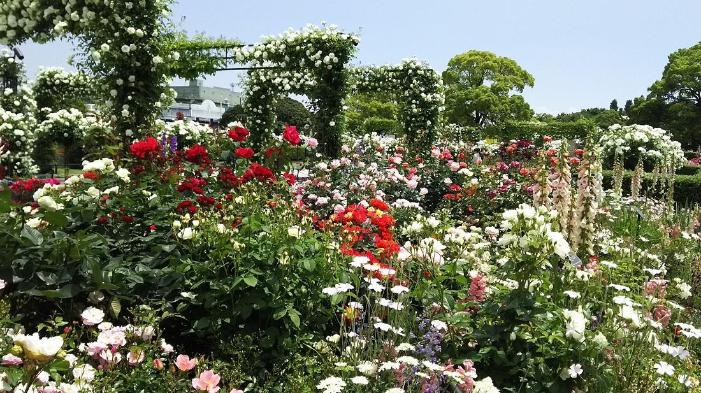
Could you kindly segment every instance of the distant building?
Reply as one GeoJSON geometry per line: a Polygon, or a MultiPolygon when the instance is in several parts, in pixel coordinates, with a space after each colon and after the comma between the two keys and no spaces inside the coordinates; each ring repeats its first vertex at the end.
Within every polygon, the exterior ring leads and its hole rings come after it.
{"type": "Polygon", "coordinates": [[[231,89],[216,87],[205,87],[202,80],[191,80],[188,86],[171,86],[177,93],[176,102],[163,113],[163,119],[167,121],[173,121],[177,119],[179,113],[186,119],[190,119],[197,122],[211,124],[218,123],[225,111],[231,107],[242,103],[242,94],[231,89]]]}

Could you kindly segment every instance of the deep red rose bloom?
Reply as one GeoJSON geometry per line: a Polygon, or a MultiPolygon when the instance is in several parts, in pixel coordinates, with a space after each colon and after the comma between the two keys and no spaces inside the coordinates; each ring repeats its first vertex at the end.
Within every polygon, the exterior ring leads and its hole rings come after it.
{"type": "Polygon", "coordinates": [[[245,141],[250,134],[250,132],[246,129],[245,128],[236,126],[228,131],[228,135],[232,140],[237,142],[241,142],[245,141]]]}
{"type": "Polygon", "coordinates": [[[235,153],[237,157],[241,158],[250,159],[252,158],[254,154],[254,149],[250,148],[239,147],[235,149],[235,153]]]}
{"type": "Polygon", "coordinates": [[[204,147],[198,144],[196,144],[190,148],[185,151],[185,159],[190,162],[197,164],[205,163],[209,161],[208,153],[204,147]]]}
{"type": "Polygon", "coordinates": [[[389,208],[389,207],[385,202],[378,199],[373,199],[370,201],[370,205],[375,208],[383,211],[387,211],[389,208]]]}
{"type": "Polygon", "coordinates": [[[287,181],[289,185],[294,185],[296,181],[296,176],[293,174],[286,172],[281,175],[287,180],[287,181]]]}
{"type": "Polygon", "coordinates": [[[292,145],[298,145],[301,143],[301,139],[298,131],[296,127],[294,126],[286,126],[286,127],[283,133],[283,139],[285,140],[292,145]]]}
{"type": "Polygon", "coordinates": [[[131,154],[140,159],[146,159],[156,155],[155,154],[159,151],[159,146],[157,140],[152,137],[148,137],[144,140],[135,142],[130,146],[130,150],[131,154]]]}
{"type": "Polygon", "coordinates": [[[268,168],[264,166],[257,163],[252,163],[248,169],[245,172],[241,178],[242,181],[245,182],[256,179],[262,182],[270,181],[274,181],[275,177],[272,171],[268,168]]]}

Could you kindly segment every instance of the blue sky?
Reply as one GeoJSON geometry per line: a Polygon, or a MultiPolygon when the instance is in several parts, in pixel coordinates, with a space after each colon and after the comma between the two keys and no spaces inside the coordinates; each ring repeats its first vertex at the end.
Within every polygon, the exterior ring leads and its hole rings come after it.
{"type": "MultiPolygon", "coordinates": [[[[173,19],[186,31],[240,39],[249,43],[256,42],[260,36],[279,33],[290,27],[299,28],[308,23],[316,24],[325,21],[362,35],[356,63],[369,64],[395,63],[406,57],[416,56],[427,61],[441,72],[453,55],[472,49],[488,50],[514,59],[535,76],[535,87],[524,92],[526,99],[537,112],[555,113],[597,106],[607,106],[614,97],[622,105],[625,100],[645,93],[650,84],[660,76],[670,52],[701,42],[701,0],[490,0],[486,1],[464,0],[425,1],[409,0],[277,0],[234,1],[230,0],[180,0],[174,7],[173,19]]],[[[23,45],[30,78],[40,65],[63,66],[72,49],[69,43],[58,42],[45,45],[23,45]]],[[[207,79],[206,85],[226,87],[239,79],[235,72],[223,72],[207,79]]]]}

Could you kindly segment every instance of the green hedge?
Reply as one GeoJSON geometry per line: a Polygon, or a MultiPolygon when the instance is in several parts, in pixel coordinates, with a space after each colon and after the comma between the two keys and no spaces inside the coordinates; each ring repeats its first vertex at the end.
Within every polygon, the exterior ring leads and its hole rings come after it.
{"type": "Polygon", "coordinates": [[[677,172],[678,175],[690,175],[692,176],[701,173],[701,170],[700,172],[701,167],[699,166],[688,165],[679,169],[677,172]]]}
{"type": "MultiPolygon", "coordinates": [[[[701,203],[701,172],[698,172],[694,175],[676,175],[674,194],[675,201],[683,205],[689,205],[697,203],[701,203]]],[[[623,190],[625,195],[630,192],[630,180],[634,171],[626,171],[624,175],[623,190]]],[[[604,187],[608,189],[612,187],[612,178],[613,172],[609,170],[604,170],[604,187]]],[[[643,179],[643,195],[650,184],[653,175],[649,173],[645,173],[643,179]]]]}
{"type": "Polygon", "coordinates": [[[542,122],[520,121],[512,121],[497,125],[488,126],[480,131],[482,138],[492,138],[500,140],[527,139],[537,141],[543,136],[547,135],[557,139],[563,138],[572,139],[586,139],[588,135],[596,132],[597,128],[596,124],[590,121],[581,119],[574,122],[542,122]]]}
{"type": "Polygon", "coordinates": [[[391,134],[396,135],[400,131],[401,127],[400,123],[395,120],[386,118],[376,117],[370,117],[365,120],[363,124],[363,128],[366,133],[391,134]]]}

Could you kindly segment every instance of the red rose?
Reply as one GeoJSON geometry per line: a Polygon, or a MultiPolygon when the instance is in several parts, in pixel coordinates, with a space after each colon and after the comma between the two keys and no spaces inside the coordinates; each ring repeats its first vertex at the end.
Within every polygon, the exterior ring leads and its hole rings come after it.
{"type": "Polygon", "coordinates": [[[228,136],[234,141],[238,142],[242,142],[246,140],[246,139],[250,134],[250,133],[246,128],[236,126],[234,127],[228,131],[228,136]]]}
{"type": "Polygon", "coordinates": [[[295,175],[291,173],[286,172],[281,175],[287,180],[287,181],[289,185],[294,185],[296,181],[296,177],[295,175]]]}
{"type": "Polygon", "coordinates": [[[292,145],[298,145],[301,143],[301,139],[298,131],[296,127],[294,126],[286,126],[286,127],[283,133],[283,139],[285,140],[292,145]]]}
{"type": "Polygon", "coordinates": [[[140,159],[144,159],[148,158],[158,152],[159,148],[157,140],[152,137],[148,137],[144,140],[135,142],[130,146],[130,152],[136,157],[140,159]]]}
{"type": "Polygon", "coordinates": [[[185,159],[190,162],[197,164],[203,163],[209,161],[208,153],[204,147],[198,144],[196,144],[190,148],[185,151],[185,159]]]}
{"type": "Polygon", "coordinates": [[[240,158],[250,159],[252,158],[254,154],[254,149],[250,148],[239,147],[235,149],[235,155],[240,158]]]}

